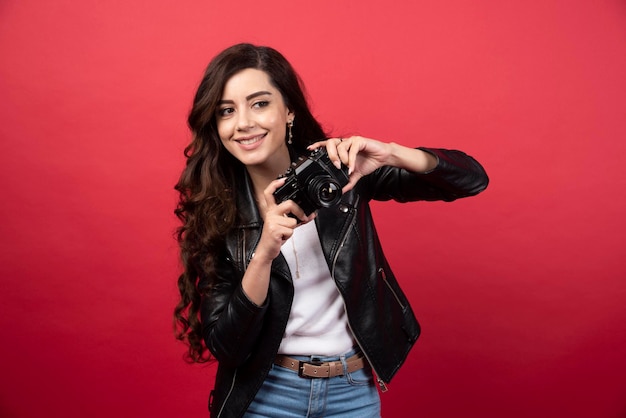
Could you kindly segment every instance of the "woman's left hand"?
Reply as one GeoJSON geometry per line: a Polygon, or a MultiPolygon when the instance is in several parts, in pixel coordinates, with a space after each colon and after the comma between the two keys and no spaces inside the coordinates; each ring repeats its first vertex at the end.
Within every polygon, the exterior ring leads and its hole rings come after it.
{"type": "Polygon", "coordinates": [[[323,146],[325,146],[330,159],[336,167],[340,168],[341,164],[348,166],[348,173],[350,177],[349,182],[343,189],[344,193],[353,188],[360,178],[369,174],[381,166],[389,164],[392,152],[391,145],[376,140],[358,136],[354,136],[347,138],[330,138],[324,141],[316,142],[308,147],[309,151],[323,146]]]}

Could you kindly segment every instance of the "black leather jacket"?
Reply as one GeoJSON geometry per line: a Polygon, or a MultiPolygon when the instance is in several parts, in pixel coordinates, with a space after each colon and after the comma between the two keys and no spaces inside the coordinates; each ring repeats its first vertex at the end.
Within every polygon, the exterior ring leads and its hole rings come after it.
{"type": "MultiPolygon", "coordinates": [[[[385,258],[374,226],[368,202],[372,199],[397,201],[438,200],[450,201],[477,194],[487,187],[488,178],[480,164],[460,151],[421,148],[439,157],[438,166],[428,174],[413,173],[393,167],[382,167],[360,180],[354,189],[343,195],[342,200],[336,207],[320,210],[315,221],[328,266],[343,299],[352,332],[382,385],[390,381],[403,363],[420,333],[420,328],[409,304],[385,258]]],[[[212,417],[241,417],[263,382],[275,358],[288,320],[294,292],[291,273],[281,253],[273,262],[268,297],[262,307],[249,302],[242,289],[241,280],[262,233],[262,219],[255,204],[249,179],[245,173],[236,192],[240,221],[228,236],[217,270],[218,276],[210,295],[202,300],[201,317],[204,341],[219,363],[215,385],[209,405],[212,417]]]]}

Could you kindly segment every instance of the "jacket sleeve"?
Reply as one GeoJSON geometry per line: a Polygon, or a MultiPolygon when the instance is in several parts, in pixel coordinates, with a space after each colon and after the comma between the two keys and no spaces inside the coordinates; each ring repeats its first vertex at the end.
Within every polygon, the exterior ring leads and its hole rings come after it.
{"type": "Polygon", "coordinates": [[[240,275],[229,261],[225,260],[218,263],[217,274],[215,283],[201,302],[201,318],[203,338],[208,349],[221,364],[230,367],[237,367],[246,360],[253,349],[259,336],[268,303],[266,301],[263,306],[258,306],[249,300],[242,288],[240,275]]]}
{"type": "Polygon", "coordinates": [[[367,194],[370,199],[379,200],[395,200],[399,202],[405,202],[422,200],[431,201],[441,200],[450,201],[465,197],[473,196],[483,191],[489,183],[489,179],[483,167],[473,158],[461,151],[419,147],[423,151],[428,152],[437,157],[438,163],[436,168],[426,173],[416,173],[395,167],[383,166],[365,178],[363,193],[367,194]]]}

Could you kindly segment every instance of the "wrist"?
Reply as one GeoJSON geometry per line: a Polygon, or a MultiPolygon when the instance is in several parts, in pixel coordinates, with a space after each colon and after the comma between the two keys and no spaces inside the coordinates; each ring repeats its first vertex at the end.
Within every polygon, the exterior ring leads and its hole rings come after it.
{"type": "Polygon", "coordinates": [[[394,142],[387,143],[388,149],[388,156],[387,161],[385,165],[390,166],[400,167],[402,163],[401,154],[402,146],[394,142]]]}
{"type": "Polygon", "coordinates": [[[438,164],[438,160],[436,156],[426,151],[420,149],[410,148],[392,142],[387,145],[389,145],[390,153],[388,165],[394,166],[418,173],[427,173],[435,169],[438,164]]]}
{"type": "Polygon", "coordinates": [[[260,267],[269,266],[271,266],[273,259],[274,258],[269,257],[266,253],[261,250],[256,249],[252,254],[250,261],[249,266],[252,265],[260,267]]]}

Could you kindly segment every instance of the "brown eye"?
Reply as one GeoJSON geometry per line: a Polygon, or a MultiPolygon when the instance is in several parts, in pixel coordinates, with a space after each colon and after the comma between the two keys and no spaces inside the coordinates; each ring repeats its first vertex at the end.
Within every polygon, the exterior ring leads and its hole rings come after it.
{"type": "Polygon", "coordinates": [[[231,108],[222,108],[218,110],[217,114],[221,117],[227,116],[233,113],[235,109],[231,108]]]}
{"type": "Polygon", "coordinates": [[[257,108],[261,108],[265,107],[269,105],[269,101],[258,101],[260,102],[255,102],[253,105],[253,107],[257,108]]]}

